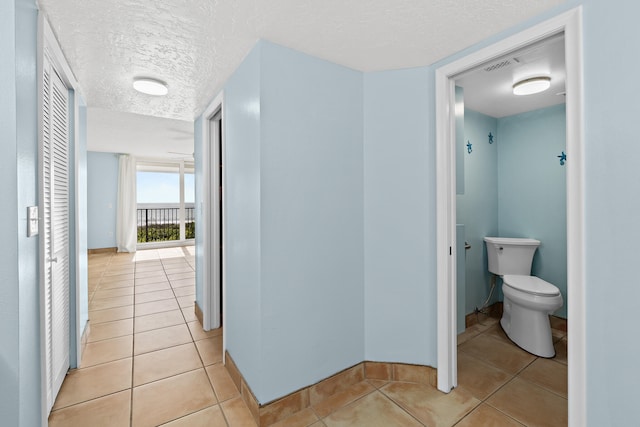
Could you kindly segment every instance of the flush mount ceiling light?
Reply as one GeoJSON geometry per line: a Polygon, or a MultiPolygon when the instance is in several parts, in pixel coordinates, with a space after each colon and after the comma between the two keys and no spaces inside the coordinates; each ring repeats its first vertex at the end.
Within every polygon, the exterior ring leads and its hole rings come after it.
{"type": "Polygon", "coordinates": [[[142,93],[150,95],[158,96],[162,96],[168,94],[168,89],[167,84],[159,80],[151,78],[134,78],[133,85],[134,89],[142,93]]]}
{"type": "Polygon", "coordinates": [[[529,95],[539,93],[544,91],[548,89],[550,85],[551,78],[547,76],[540,76],[526,79],[518,82],[513,85],[513,95],[529,95]]]}

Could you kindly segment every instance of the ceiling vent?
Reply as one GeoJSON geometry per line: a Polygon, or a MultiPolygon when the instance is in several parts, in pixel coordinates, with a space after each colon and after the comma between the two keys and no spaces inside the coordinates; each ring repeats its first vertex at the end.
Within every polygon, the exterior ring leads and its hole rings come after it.
{"type": "Polygon", "coordinates": [[[502,68],[507,67],[513,63],[508,59],[499,62],[491,65],[484,68],[485,72],[491,72],[502,68]]]}

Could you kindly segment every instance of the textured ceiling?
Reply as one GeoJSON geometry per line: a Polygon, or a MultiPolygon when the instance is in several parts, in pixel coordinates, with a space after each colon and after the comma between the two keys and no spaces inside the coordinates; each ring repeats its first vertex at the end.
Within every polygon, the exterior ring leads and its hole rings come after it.
{"type": "Polygon", "coordinates": [[[387,0],[45,0],[39,0],[40,7],[47,14],[64,52],[79,81],[89,107],[185,120],[192,120],[218,91],[258,39],[263,38],[357,70],[368,71],[404,68],[431,64],[447,56],[563,2],[565,0],[407,0],[391,2],[387,0]],[[153,97],[136,93],[131,86],[132,79],[138,76],[156,77],[169,83],[169,96],[153,97]]]}

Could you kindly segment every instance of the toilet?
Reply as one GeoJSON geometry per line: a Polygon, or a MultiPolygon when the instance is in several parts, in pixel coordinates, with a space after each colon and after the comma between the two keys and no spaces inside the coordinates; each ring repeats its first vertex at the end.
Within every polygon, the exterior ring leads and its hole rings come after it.
{"type": "Polygon", "coordinates": [[[502,290],[504,297],[503,313],[500,323],[508,337],[516,344],[525,350],[540,357],[550,358],[555,356],[551,331],[549,316],[563,305],[563,298],[558,288],[552,284],[530,274],[534,254],[541,242],[535,239],[517,238],[485,237],[488,259],[488,271],[503,278],[502,290]]]}

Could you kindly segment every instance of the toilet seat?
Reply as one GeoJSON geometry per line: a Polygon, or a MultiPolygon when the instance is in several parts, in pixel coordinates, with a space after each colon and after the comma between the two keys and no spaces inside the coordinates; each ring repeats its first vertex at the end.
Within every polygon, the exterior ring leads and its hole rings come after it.
{"type": "Polygon", "coordinates": [[[545,281],[535,276],[515,275],[504,275],[503,278],[504,285],[528,294],[543,296],[555,296],[561,294],[558,288],[552,284],[545,281]]]}

